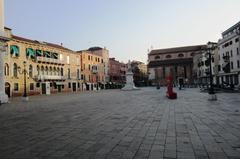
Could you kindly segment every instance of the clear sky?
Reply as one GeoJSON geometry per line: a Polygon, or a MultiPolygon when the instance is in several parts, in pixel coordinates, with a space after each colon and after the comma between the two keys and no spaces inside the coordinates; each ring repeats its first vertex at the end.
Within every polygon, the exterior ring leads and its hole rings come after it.
{"type": "Polygon", "coordinates": [[[79,50],[86,49],[93,46],[107,47],[110,51],[110,56],[126,63],[129,59],[134,60],[147,61],[147,51],[152,45],[153,49],[203,44],[209,41],[216,41],[221,37],[221,33],[229,27],[240,21],[240,0],[5,0],[5,25],[13,29],[13,34],[27,38],[61,44],[73,50],[79,50]]]}

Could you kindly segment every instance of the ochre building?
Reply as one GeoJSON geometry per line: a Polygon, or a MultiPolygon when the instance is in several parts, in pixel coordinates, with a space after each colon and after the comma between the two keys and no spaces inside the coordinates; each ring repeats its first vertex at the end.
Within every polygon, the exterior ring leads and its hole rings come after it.
{"type": "Polygon", "coordinates": [[[4,62],[5,66],[4,70],[5,80],[5,91],[9,97],[19,96],[23,95],[24,89],[26,84],[26,91],[28,95],[43,94],[50,94],[60,92],[74,92],[86,90],[93,90],[97,88],[97,83],[103,83],[105,80],[104,67],[101,66],[104,64],[103,57],[99,55],[94,55],[88,52],[76,52],[61,45],[41,41],[33,40],[17,36],[12,34],[11,29],[5,27],[5,34],[10,40],[7,44],[7,52],[4,58],[4,62]],[[26,82],[24,82],[24,75],[26,78],[26,82]]]}
{"type": "Polygon", "coordinates": [[[92,90],[102,88],[104,88],[104,83],[106,75],[104,69],[104,62],[103,57],[97,54],[94,54],[92,51],[88,50],[83,50],[77,52],[80,56],[81,66],[82,78],[84,82],[83,88],[87,90],[92,90]]]}

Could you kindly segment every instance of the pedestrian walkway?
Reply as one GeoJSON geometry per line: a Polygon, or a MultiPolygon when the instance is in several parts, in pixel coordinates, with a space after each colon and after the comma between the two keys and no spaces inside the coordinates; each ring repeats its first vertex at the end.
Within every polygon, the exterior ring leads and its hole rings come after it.
{"type": "Polygon", "coordinates": [[[0,106],[0,158],[3,159],[46,159],[105,159],[159,159],[163,158],[168,159],[209,159],[240,159],[240,94],[222,93],[218,94],[218,101],[208,101],[208,93],[200,93],[199,89],[186,89],[181,91],[177,90],[178,96],[178,100],[170,100],[165,97],[165,87],[158,90],[155,88],[144,88],[138,91],[106,90],[98,92],[90,92],[67,94],[59,94],[48,96],[36,96],[30,97],[30,102],[23,102],[18,99],[13,99],[10,104],[0,106]]]}

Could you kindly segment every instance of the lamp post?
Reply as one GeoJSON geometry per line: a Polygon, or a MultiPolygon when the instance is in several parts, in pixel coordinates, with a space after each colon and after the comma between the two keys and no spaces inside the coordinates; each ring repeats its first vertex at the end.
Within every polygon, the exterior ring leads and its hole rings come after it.
{"type": "Polygon", "coordinates": [[[24,101],[28,101],[27,91],[26,84],[26,76],[28,73],[26,69],[26,61],[24,61],[23,64],[23,69],[22,71],[20,67],[18,67],[18,69],[19,73],[24,75],[24,88],[23,99],[24,101]]]}
{"type": "Polygon", "coordinates": [[[210,42],[208,42],[207,45],[207,52],[209,64],[209,74],[210,86],[208,91],[209,97],[210,95],[209,100],[217,100],[217,97],[214,91],[213,85],[213,81],[212,68],[212,53],[211,53],[215,46],[214,47],[214,43],[210,42]]]}

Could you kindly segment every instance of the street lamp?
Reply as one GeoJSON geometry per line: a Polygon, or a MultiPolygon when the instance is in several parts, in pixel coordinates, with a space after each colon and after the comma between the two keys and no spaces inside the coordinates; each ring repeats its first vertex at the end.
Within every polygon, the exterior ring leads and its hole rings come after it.
{"type": "Polygon", "coordinates": [[[207,52],[209,64],[209,72],[210,86],[208,91],[209,97],[210,95],[209,100],[217,100],[217,97],[214,91],[213,85],[213,81],[212,68],[212,53],[211,53],[215,46],[214,47],[214,43],[210,42],[208,42],[207,45],[207,52]]]}
{"type": "Polygon", "coordinates": [[[27,91],[26,86],[26,76],[28,73],[26,69],[26,60],[25,62],[24,60],[23,65],[24,66],[22,71],[21,67],[18,67],[18,69],[19,73],[24,75],[24,88],[23,99],[24,101],[28,101],[27,91]]]}

